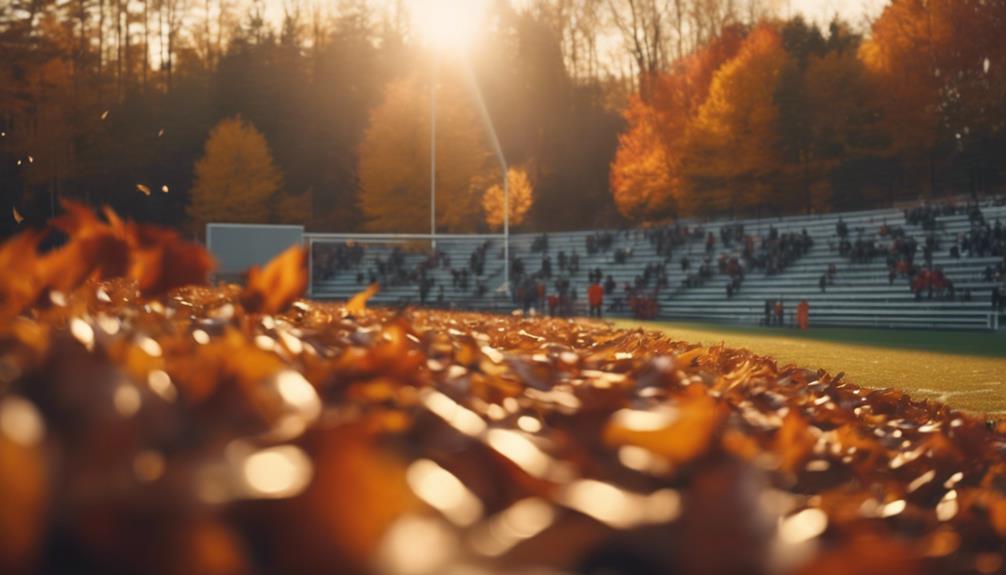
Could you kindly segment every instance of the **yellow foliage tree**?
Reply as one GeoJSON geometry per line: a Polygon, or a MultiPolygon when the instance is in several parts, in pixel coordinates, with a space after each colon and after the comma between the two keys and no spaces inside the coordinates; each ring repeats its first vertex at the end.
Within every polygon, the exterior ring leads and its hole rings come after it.
{"type": "Polygon", "coordinates": [[[688,129],[687,157],[684,165],[691,184],[694,188],[692,198],[699,203],[699,211],[733,213],[769,203],[771,188],[766,177],[779,166],[778,109],[774,101],[779,75],[788,57],[783,48],[777,29],[770,25],[761,25],[748,36],[736,57],[722,66],[713,78],[709,95],[688,129]]]}
{"type": "Polygon", "coordinates": [[[282,174],[275,165],[265,138],[255,127],[236,117],[222,120],[212,129],[206,143],[203,157],[197,161],[195,168],[195,182],[190,194],[189,215],[197,225],[213,222],[260,223],[269,221],[272,201],[282,184],[282,174]]]}
{"type": "Polygon", "coordinates": [[[280,223],[288,224],[303,225],[307,223],[311,217],[312,213],[313,199],[311,192],[308,191],[298,195],[288,194],[279,194],[276,200],[276,205],[275,212],[280,223]]]}
{"type": "MultiPolygon", "coordinates": [[[[359,153],[360,206],[367,219],[366,226],[372,231],[399,232],[427,232],[430,219],[430,96],[426,78],[416,75],[387,85],[383,101],[372,113],[359,153]]],[[[473,179],[485,171],[487,162],[491,157],[484,140],[481,124],[462,80],[449,74],[441,74],[436,96],[436,127],[437,159],[436,180],[437,202],[436,210],[438,231],[465,232],[477,230],[481,219],[480,196],[471,184],[473,179]]]]}
{"type": "MultiPolygon", "coordinates": [[[[533,202],[533,187],[526,170],[522,168],[508,168],[509,196],[509,226],[516,226],[522,224],[533,202]]],[[[490,229],[497,230],[503,227],[504,221],[504,214],[505,194],[501,184],[495,183],[486,190],[482,199],[482,205],[485,212],[485,220],[490,229]]]]}

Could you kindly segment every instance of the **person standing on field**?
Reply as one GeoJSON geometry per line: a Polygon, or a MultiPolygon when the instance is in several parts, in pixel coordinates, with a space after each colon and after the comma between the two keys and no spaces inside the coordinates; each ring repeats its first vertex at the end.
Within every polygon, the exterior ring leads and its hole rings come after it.
{"type": "Polygon", "coordinates": [[[598,282],[594,282],[589,286],[587,291],[589,308],[589,315],[592,317],[596,317],[600,318],[602,314],[603,301],[605,292],[604,288],[598,282]]]}
{"type": "Polygon", "coordinates": [[[800,329],[805,331],[808,327],[809,321],[809,303],[805,299],[800,301],[797,307],[797,322],[800,329]]]}

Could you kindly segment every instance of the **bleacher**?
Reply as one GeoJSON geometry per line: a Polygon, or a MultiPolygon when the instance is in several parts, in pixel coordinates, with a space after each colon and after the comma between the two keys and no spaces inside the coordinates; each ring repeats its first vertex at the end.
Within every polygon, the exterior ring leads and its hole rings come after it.
{"type": "MultiPolygon", "coordinates": [[[[691,321],[757,324],[766,321],[766,300],[783,300],[786,324],[792,324],[796,304],[803,298],[809,303],[811,325],[962,329],[989,329],[999,325],[990,305],[992,290],[999,284],[982,278],[985,267],[1001,265],[1004,257],[950,257],[949,246],[972,228],[966,213],[936,217],[937,227],[930,231],[906,222],[903,210],[886,209],[848,213],[700,223],[681,222],[691,228],[702,227],[687,242],[675,248],[669,261],[659,254],[643,229],[611,231],[611,248],[591,254],[586,251],[587,238],[597,231],[549,233],[546,253],[531,249],[540,234],[513,234],[510,241],[511,257],[520,259],[527,273],[538,273],[543,255],[550,256],[553,277],[545,282],[550,292],[557,277],[566,277],[577,294],[577,312],[586,315],[586,291],[589,271],[599,268],[604,276],[611,275],[619,287],[605,299],[606,316],[629,315],[623,286],[634,283],[650,263],[664,262],[668,287],[657,291],[658,318],[691,321]],[[915,299],[908,278],[899,277],[891,284],[884,258],[858,264],[839,254],[836,227],[840,217],[847,224],[849,239],[878,238],[881,226],[900,227],[922,245],[927,234],[934,234],[939,245],[931,264],[941,267],[956,289],[954,299],[915,299]],[[772,227],[780,234],[809,234],[814,246],[779,273],[770,276],[760,270],[748,271],[739,290],[728,299],[727,286],[731,279],[714,268],[720,256],[738,256],[743,242],[724,247],[720,239],[721,227],[743,223],[744,234],[764,238],[772,227]],[[701,283],[687,288],[684,281],[708,255],[713,265],[713,276],[701,283]],[[559,252],[579,255],[578,273],[561,272],[556,260],[559,252]],[[833,281],[822,292],[818,281],[832,263],[838,268],[833,281]],[[707,251],[705,235],[711,232],[717,240],[712,251],[707,251]],[[694,266],[686,272],[679,264],[687,256],[694,266]],[[629,255],[620,263],[615,255],[620,249],[629,255]],[[964,292],[970,292],[970,301],[962,301],[964,292]]],[[[427,274],[436,285],[429,293],[425,304],[446,307],[508,311],[519,306],[499,289],[503,282],[502,241],[491,239],[481,280],[488,292],[481,296],[475,292],[476,276],[470,274],[468,290],[455,285],[449,268],[437,267],[427,274]]],[[[359,267],[314,277],[312,296],[318,298],[345,299],[364,288],[378,259],[387,260],[395,245],[369,245],[359,267]]],[[[446,254],[454,268],[467,267],[470,254],[486,239],[474,237],[439,239],[436,248],[446,254]]],[[[414,305],[420,302],[418,285],[384,286],[373,302],[388,305],[414,305]]],[[[1006,220],[1006,206],[983,205],[985,221],[1006,220]]],[[[428,257],[428,251],[406,252],[407,265],[417,265],[428,257]]]]}

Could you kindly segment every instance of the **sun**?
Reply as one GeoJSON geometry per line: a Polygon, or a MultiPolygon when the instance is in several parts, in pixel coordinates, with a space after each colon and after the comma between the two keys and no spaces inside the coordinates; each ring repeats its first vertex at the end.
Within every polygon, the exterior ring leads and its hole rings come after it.
{"type": "Polygon", "coordinates": [[[429,46],[444,52],[463,52],[470,48],[480,31],[484,29],[488,0],[410,0],[409,7],[415,29],[429,46]]]}

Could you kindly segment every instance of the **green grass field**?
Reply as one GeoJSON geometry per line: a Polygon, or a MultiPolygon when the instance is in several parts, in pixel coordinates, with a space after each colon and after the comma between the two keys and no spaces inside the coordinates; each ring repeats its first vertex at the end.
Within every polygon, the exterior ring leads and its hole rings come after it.
{"type": "Polygon", "coordinates": [[[786,364],[790,363],[813,369],[822,368],[834,374],[845,372],[846,381],[870,388],[900,388],[918,399],[929,398],[943,401],[959,409],[1002,417],[1006,415],[1006,333],[989,333],[822,328],[802,332],[787,328],[744,327],[702,324],[618,321],[619,326],[661,330],[674,339],[707,345],[723,343],[730,347],[744,348],[786,364]]]}

